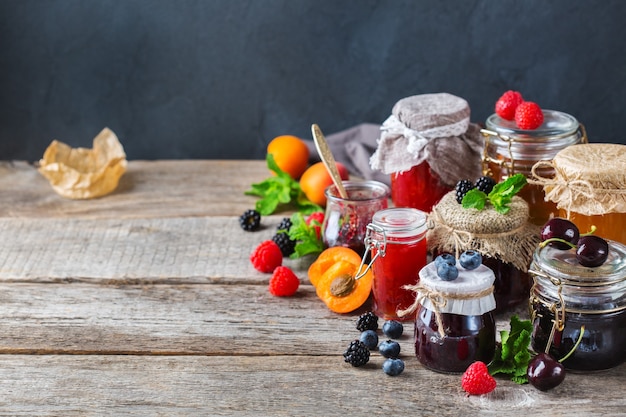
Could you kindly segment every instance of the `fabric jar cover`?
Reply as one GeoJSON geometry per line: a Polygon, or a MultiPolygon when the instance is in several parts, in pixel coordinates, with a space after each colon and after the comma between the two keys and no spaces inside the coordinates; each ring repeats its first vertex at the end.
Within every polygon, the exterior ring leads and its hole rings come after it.
{"type": "Polygon", "coordinates": [[[444,184],[452,188],[460,179],[469,178],[475,179],[481,175],[481,161],[483,145],[479,126],[470,122],[470,108],[466,100],[448,93],[436,93],[411,96],[399,100],[392,109],[392,115],[381,125],[381,135],[377,142],[377,149],[370,159],[370,168],[389,174],[408,171],[413,167],[426,161],[444,184]]]}

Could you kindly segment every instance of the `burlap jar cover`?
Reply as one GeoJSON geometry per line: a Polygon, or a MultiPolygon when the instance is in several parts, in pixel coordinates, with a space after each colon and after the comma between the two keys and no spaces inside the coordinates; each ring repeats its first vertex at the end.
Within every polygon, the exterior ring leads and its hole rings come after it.
{"type": "Polygon", "coordinates": [[[447,93],[437,93],[411,96],[399,100],[392,109],[392,114],[382,125],[377,149],[370,159],[370,165],[372,169],[388,174],[405,172],[425,161],[438,176],[443,184],[453,188],[460,178],[478,178],[481,174],[482,139],[479,126],[470,122],[470,109],[468,103],[463,99],[447,93]]]}
{"type": "Polygon", "coordinates": [[[626,145],[593,143],[571,146],[559,151],[551,161],[539,161],[532,167],[530,183],[542,185],[545,193],[545,200],[555,202],[558,208],[564,210],[568,213],[573,212],[589,216],[613,213],[626,213],[626,145]],[[549,178],[541,176],[538,171],[544,168],[553,168],[554,176],[549,178]]]}
{"type": "Polygon", "coordinates": [[[428,218],[429,229],[426,236],[429,249],[434,253],[448,252],[457,255],[466,250],[475,250],[486,256],[511,264],[516,268],[525,273],[530,265],[533,253],[539,243],[539,227],[528,222],[528,205],[522,198],[514,196],[509,206],[511,210],[506,214],[500,214],[488,204],[483,210],[472,209],[464,209],[456,200],[455,192],[451,191],[445,195],[439,203],[434,207],[428,218]]]}

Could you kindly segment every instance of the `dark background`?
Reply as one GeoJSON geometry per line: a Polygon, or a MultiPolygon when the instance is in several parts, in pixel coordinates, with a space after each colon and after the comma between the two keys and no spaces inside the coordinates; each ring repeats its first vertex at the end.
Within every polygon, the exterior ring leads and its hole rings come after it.
{"type": "Polygon", "coordinates": [[[278,134],[293,134],[309,139],[311,123],[318,123],[327,135],[364,122],[383,123],[397,100],[410,95],[445,91],[463,97],[471,104],[473,122],[483,122],[492,111],[495,100],[507,89],[516,89],[543,107],[568,112],[585,124],[591,142],[625,143],[626,75],[626,1],[589,0],[529,1],[311,0],[0,0],[0,159],[38,160],[51,140],[57,139],[74,146],[91,147],[92,139],[106,125],[118,134],[129,159],[222,158],[231,159],[264,158],[267,143],[278,134]]]}

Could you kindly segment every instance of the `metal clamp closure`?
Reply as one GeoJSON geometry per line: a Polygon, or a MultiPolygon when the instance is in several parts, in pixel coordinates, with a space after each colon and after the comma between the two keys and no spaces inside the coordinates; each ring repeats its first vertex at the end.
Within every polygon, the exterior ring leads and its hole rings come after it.
{"type": "Polygon", "coordinates": [[[364,239],[365,249],[360,265],[355,276],[355,280],[362,278],[369,270],[374,262],[379,256],[384,257],[386,253],[386,243],[387,245],[386,235],[384,229],[373,224],[369,224],[366,228],[366,234],[364,239]],[[368,253],[374,248],[378,251],[363,270],[368,253]],[[382,242],[372,237],[373,232],[382,235],[382,242]]]}

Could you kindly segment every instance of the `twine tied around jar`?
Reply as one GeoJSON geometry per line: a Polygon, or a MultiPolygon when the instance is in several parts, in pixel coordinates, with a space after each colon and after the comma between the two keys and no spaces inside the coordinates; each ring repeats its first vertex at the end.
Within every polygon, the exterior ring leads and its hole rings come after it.
{"type": "Polygon", "coordinates": [[[412,305],[405,309],[396,311],[400,318],[415,312],[424,299],[428,299],[432,305],[440,336],[443,338],[446,336],[441,311],[447,304],[448,300],[452,299],[457,300],[468,300],[481,298],[489,295],[493,293],[494,289],[493,285],[483,290],[476,292],[460,294],[456,294],[438,291],[425,286],[418,282],[417,284],[403,286],[402,288],[416,293],[416,298],[412,305]]]}
{"type": "Polygon", "coordinates": [[[499,259],[514,266],[521,271],[526,272],[530,263],[534,251],[539,242],[538,226],[533,225],[527,221],[528,213],[527,203],[517,196],[512,200],[510,212],[506,215],[502,215],[491,209],[485,209],[481,211],[461,208],[455,198],[454,192],[449,192],[432,210],[428,218],[429,229],[427,233],[427,240],[430,250],[434,252],[445,252],[454,253],[457,258],[464,250],[475,250],[486,256],[499,259]]]}

